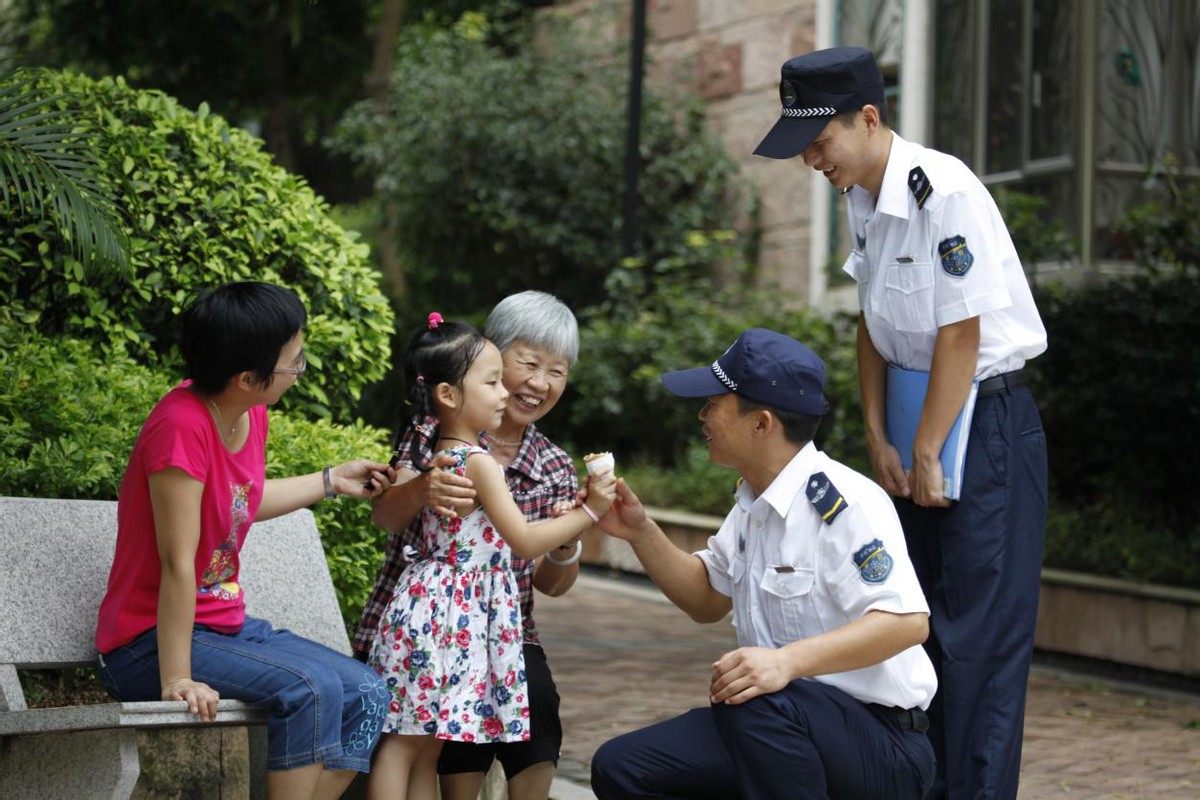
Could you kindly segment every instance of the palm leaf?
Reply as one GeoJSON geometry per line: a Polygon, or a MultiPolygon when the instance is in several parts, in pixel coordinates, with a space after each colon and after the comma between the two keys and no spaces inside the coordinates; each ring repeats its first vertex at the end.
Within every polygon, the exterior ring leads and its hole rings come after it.
{"type": "Polygon", "coordinates": [[[80,113],[72,109],[68,95],[45,95],[39,88],[36,73],[20,70],[0,79],[0,201],[24,215],[53,221],[72,248],[73,254],[82,264],[106,263],[125,273],[129,268],[129,243],[120,219],[116,198],[104,179],[109,169],[95,156],[80,113]]]}

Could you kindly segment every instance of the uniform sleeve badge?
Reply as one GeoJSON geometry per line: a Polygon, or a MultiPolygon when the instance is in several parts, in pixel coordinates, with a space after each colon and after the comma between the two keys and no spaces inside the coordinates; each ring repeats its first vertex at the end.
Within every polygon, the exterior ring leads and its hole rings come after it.
{"type": "Polygon", "coordinates": [[[857,550],[853,555],[853,560],[863,581],[870,584],[880,584],[886,581],[893,567],[893,558],[887,552],[881,540],[874,539],[857,550]]]}
{"type": "Polygon", "coordinates": [[[941,241],[938,246],[938,251],[943,269],[947,274],[958,277],[965,275],[972,266],[974,258],[967,245],[965,238],[961,236],[953,236],[941,241]]]}
{"type": "Polygon", "coordinates": [[[848,503],[824,473],[819,471],[809,477],[806,489],[807,496],[824,522],[830,524],[848,507],[848,503]]]}

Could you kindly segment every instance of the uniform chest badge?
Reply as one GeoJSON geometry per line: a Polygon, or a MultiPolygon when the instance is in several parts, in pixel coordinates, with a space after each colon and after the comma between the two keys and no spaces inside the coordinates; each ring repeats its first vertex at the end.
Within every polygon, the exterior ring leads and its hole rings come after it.
{"type": "Polygon", "coordinates": [[[806,494],[823,521],[827,524],[831,524],[839,514],[847,508],[848,504],[841,494],[823,472],[818,472],[809,477],[806,489],[806,494]]]}
{"type": "Polygon", "coordinates": [[[887,552],[881,540],[875,539],[864,545],[853,554],[853,560],[863,581],[870,584],[881,584],[888,578],[893,566],[893,559],[887,552]]]}
{"type": "Polygon", "coordinates": [[[947,274],[958,277],[965,275],[973,264],[973,255],[967,245],[965,238],[961,236],[953,236],[941,241],[938,246],[938,251],[943,269],[947,274]]]}

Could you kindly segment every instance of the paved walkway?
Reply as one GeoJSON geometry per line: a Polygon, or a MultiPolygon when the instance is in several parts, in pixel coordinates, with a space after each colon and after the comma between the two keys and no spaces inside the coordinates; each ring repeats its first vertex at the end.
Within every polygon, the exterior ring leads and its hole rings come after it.
{"type": "MultiPolygon", "coordinates": [[[[564,757],[553,795],[556,800],[577,800],[593,797],[587,789],[587,765],[598,746],[611,737],[705,703],[710,663],[736,644],[730,624],[697,625],[650,588],[584,574],[575,588],[562,598],[538,597],[536,618],[563,699],[564,757]]],[[[1194,800],[1200,797],[1200,699],[1101,683],[1093,679],[1037,669],[1030,681],[1020,800],[1045,800],[1071,798],[1194,800]]]]}

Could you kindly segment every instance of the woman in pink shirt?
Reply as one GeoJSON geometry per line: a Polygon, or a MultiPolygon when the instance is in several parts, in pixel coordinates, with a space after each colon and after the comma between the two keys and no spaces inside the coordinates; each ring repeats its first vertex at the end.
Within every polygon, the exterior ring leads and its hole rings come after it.
{"type": "Polygon", "coordinates": [[[356,772],[367,772],[390,696],[374,672],[350,657],[246,615],[239,578],[241,546],[253,521],[279,516],[337,494],[368,498],[388,487],[395,474],[384,463],[353,461],[306,475],[266,480],[267,409],[306,371],[302,337],[307,314],[299,298],[288,289],[264,283],[230,283],[204,294],[184,313],[182,346],[188,378],[161,399],[145,422],[132,451],[119,493],[117,546],[96,630],[100,677],[110,694],[121,701],[182,700],[203,720],[214,720],[220,697],[242,700],[268,709],[268,795],[276,798],[335,798],[345,790],[356,772]]]}

